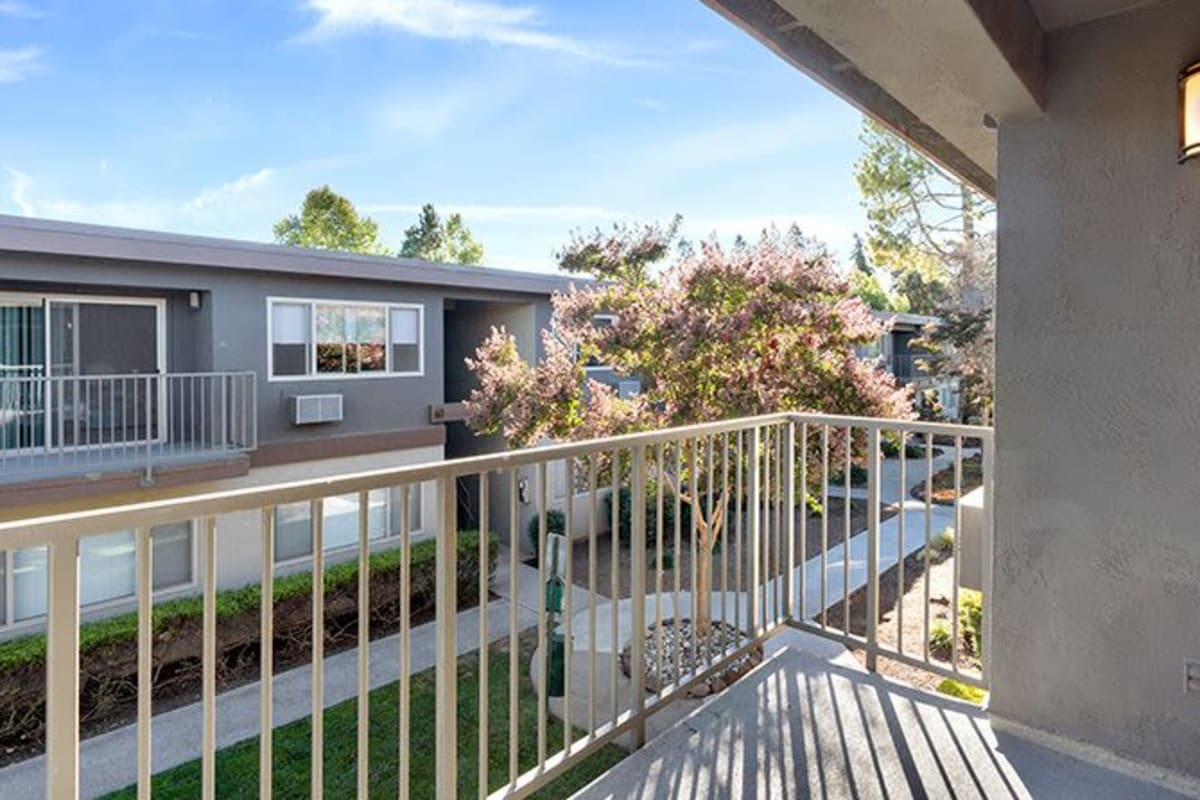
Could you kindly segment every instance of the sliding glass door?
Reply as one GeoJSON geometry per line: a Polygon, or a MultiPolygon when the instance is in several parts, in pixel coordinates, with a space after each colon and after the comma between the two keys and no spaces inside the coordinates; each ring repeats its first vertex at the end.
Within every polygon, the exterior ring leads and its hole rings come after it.
{"type": "Polygon", "coordinates": [[[42,382],[36,379],[43,375],[45,360],[45,327],[44,304],[39,301],[16,299],[6,300],[0,296],[0,449],[24,449],[41,447],[44,442],[45,420],[42,382]]]}
{"type": "Polygon", "coordinates": [[[161,438],[160,412],[164,404],[164,389],[158,376],[165,369],[164,302],[158,299],[69,296],[0,296],[0,448],[23,450],[127,445],[161,438]]]}
{"type": "Polygon", "coordinates": [[[76,379],[54,381],[50,418],[51,441],[63,447],[128,444],[159,438],[158,426],[161,389],[157,376],[160,371],[160,305],[132,301],[110,302],[99,300],[56,300],[49,300],[49,369],[53,377],[76,379]]]}

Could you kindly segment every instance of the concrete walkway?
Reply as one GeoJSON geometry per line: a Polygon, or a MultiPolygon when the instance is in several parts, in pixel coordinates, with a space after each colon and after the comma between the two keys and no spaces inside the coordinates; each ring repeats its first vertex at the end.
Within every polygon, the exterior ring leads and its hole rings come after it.
{"type": "MultiPolygon", "coordinates": [[[[617,709],[627,709],[632,701],[632,683],[616,666],[616,658],[632,641],[632,600],[628,597],[614,604],[609,598],[597,597],[594,641],[590,623],[591,615],[587,593],[578,589],[573,601],[571,663],[573,720],[587,720],[594,695],[597,719],[602,722],[612,718],[613,698],[613,670],[617,669],[616,689],[617,709]],[[595,660],[595,689],[591,687],[590,673],[593,656],[595,660]],[[613,636],[613,614],[617,615],[615,643],[613,636]]],[[[814,618],[824,609],[842,601],[847,586],[849,595],[866,585],[868,535],[864,532],[850,537],[848,551],[841,543],[826,550],[824,600],[822,596],[822,560],[819,554],[793,570],[793,579],[799,583],[801,569],[804,573],[803,617],[814,618]]],[[[925,503],[907,497],[897,515],[879,524],[879,558],[881,574],[897,564],[902,552],[905,558],[924,547],[927,520],[931,538],[954,524],[954,508],[932,504],[927,516],[925,503]],[[899,541],[903,519],[904,539],[899,541]]],[[[711,613],[713,620],[726,620],[744,629],[749,628],[748,593],[714,591],[711,595],[711,613]]],[[[706,701],[680,699],[647,721],[647,733],[651,738],[665,731],[706,701]]],[[[675,595],[667,590],[660,596],[646,596],[646,625],[654,624],[658,618],[669,619],[675,617],[675,595]]],[[[765,584],[764,609],[779,609],[783,617],[783,581],[775,578],[765,584]]],[[[692,617],[692,593],[682,590],[678,597],[682,617],[692,617]]],[[[891,493],[897,503],[907,494],[901,491],[898,466],[891,472],[891,493]]],[[[924,480],[924,469],[906,474],[907,489],[924,480]]],[[[551,699],[551,710],[562,718],[561,701],[551,699]]],[[[540,651],[533,655],[532,669],[537,673],[540,651]]],[[[820,537],[819,527],[808,530],[808,537],[820,537]]],[[[952,457],[944,457],[943,467],[954,461],[952,457]]],[[[940,468],[935,458],[934,471],[940,468]]]]}
{"type": "Polygon", "coordinates": [[[839,645],[794,630],[773,638],[764,664],[572,797],[576,800],[646,800],[653,798],[939,798],[1053,798],[1065,800],[1175,800],[1188,796],[1063,754],[1012,735],[994,731],[985,712],[966,703],[899,684],[867,672],[839,645]]]}
{"type": "MultiPolygon", "coordinates": [[[[900,487],[900,458],[885,458],[880,463],[880,492],[881,502],[889,504],[911,499],[908,491],[925,480],[927,469],[926,459],[922,457],[905,459],[905,488],[900,487]]],[[[940,455],[935,455],[932,466],[934,474],[954,464],[954,448],[950,446],[935,446],[935,450],[941,450],[940,455]]],[[[832,498],[845,497],[844,483],[835,484],[831,483],[828,488],[828,496],[832,498]]],[[[851,487],[850,494],[852,499],[867,499],[867,488],[863,486],[851,487]]],[[[964,460],[980,453],[979,448],[963,448],[962,455],[964,460]]],[[[830,471],[836,471],[838,467],[831,464],[830,471]]]]}
{"type": "MultiPolygon", "coordinates": [[[[80,797],[92,799],[136,782],[136,725],[128,725],[80,742],[80,797]]],[[[152,717],[153,771],[157,773],[201,757],[202,707],[196,702],[152,717]]],[[[259,735],[260,685],[257,681],[218,695],[216,705],[218,750],[259,735]]],[[[279,727],[309,716],[311,705],[311,667],[304,666],[275,675],[273,690],[274,725],[279,727]]],[[[11,800],[44,797],[45,756],[14,763],[0,770],[0,799],[11,800]]],[[[357,696],[357,652],[355,648],[325,657],[325,707],[329,707],[357,696]]],[[[396,681],[400,673],[401,641],[398,634],[369,643],[369,673],[371,690],[396,681]]],[[[494,592],[501,597],[488,602],[488,636],[491,643],[508,635],[510,606],[507,552],[502,551],[492,583],[494,592]]],[[[426,670],[435,665],[435,625],[432,621],[410,630],[410,675],[426,670]]],[[[521,564],[518,579],[518,625],[521,631],[537,624],[537,571],[521,564]]],[[[479,649],[479,608],[458,613],[457,646],[459,655],[479,649]]]]}

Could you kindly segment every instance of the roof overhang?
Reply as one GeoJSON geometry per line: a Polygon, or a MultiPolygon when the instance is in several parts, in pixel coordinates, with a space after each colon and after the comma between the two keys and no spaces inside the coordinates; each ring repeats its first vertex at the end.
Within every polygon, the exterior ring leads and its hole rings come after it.
{"type": "Polygon", "coordinates": [[[1003,121],[1041,115],[1045,103],[1044,32],[1029,0],[728,0],[702,1],[739,25],[783,58],[914,144],[941,165],[989,196],[994,196],[997,153],[994,127],[1003,121]]]}
{"type": "Polygon", "coordinates": [[[17,253],[138,263],[182,265],[199,269],[220,269],[343,278],[545,296],[567,290],[571,284],[582,286],[592,282],[584,277],[436,263],[415,259],[347,253],[180,234],[137,230],[78,223],[0,215],[0,254],[17,253]]]}

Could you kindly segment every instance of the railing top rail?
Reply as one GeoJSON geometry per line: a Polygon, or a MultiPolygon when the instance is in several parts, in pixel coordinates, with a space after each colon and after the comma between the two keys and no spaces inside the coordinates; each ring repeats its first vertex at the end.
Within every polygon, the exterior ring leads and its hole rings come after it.
{"type": "Polygon", "coordinates": [[[31,375],[0,375],[0,381],[11,382],[36,382],[40,383],[56,381],[71,382],[105,380],[158,378],[229,377],[255,377],[256,373],[252,371],[208,371],[204,372],[157,372],[69,375],[47,375],[43,374],[31,375]]]}
{"type": "Polygon", "coordinates": [[[991,428],[858,417],[800,413],[777,413],[576,442],[551,445],[410,466],[388,468],[267,485],[224,490],[195,495],[173,496],[165,489],[162,496],[133,504],[77,511],[37,518],[0,522],[0,549],[35,546],[85,536],[240,511],[431,480],[489,472],[557,460],[600,454],[639,445],[649,445],[794,421],[838,426],[979,437],[991,441],[991,428]]]}
{"type": "Polygon", "coordinates": [[[797,412],[789,415],[794,421],[844,427],[849,426],[871,430],[889,431],[978,438],[989,441],[993,438],[993,427],[915,420],[903,420],[883,418],[847,416],[805,412],[797,412]]]}

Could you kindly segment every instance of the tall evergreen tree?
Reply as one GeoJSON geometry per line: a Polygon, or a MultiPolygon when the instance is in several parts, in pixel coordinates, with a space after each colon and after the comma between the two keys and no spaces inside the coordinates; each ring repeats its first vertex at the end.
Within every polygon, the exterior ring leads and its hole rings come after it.
{"type": "Polygon", "coordinates": [[[476,241],[458,213],[451,214],[443,223],[433,204],[423,204],[416,223],[408,228],[399,254],[404,257],[421,259],[435,262],[474,265],[478,265],[483,260],[483,247],[476,241]]]}

